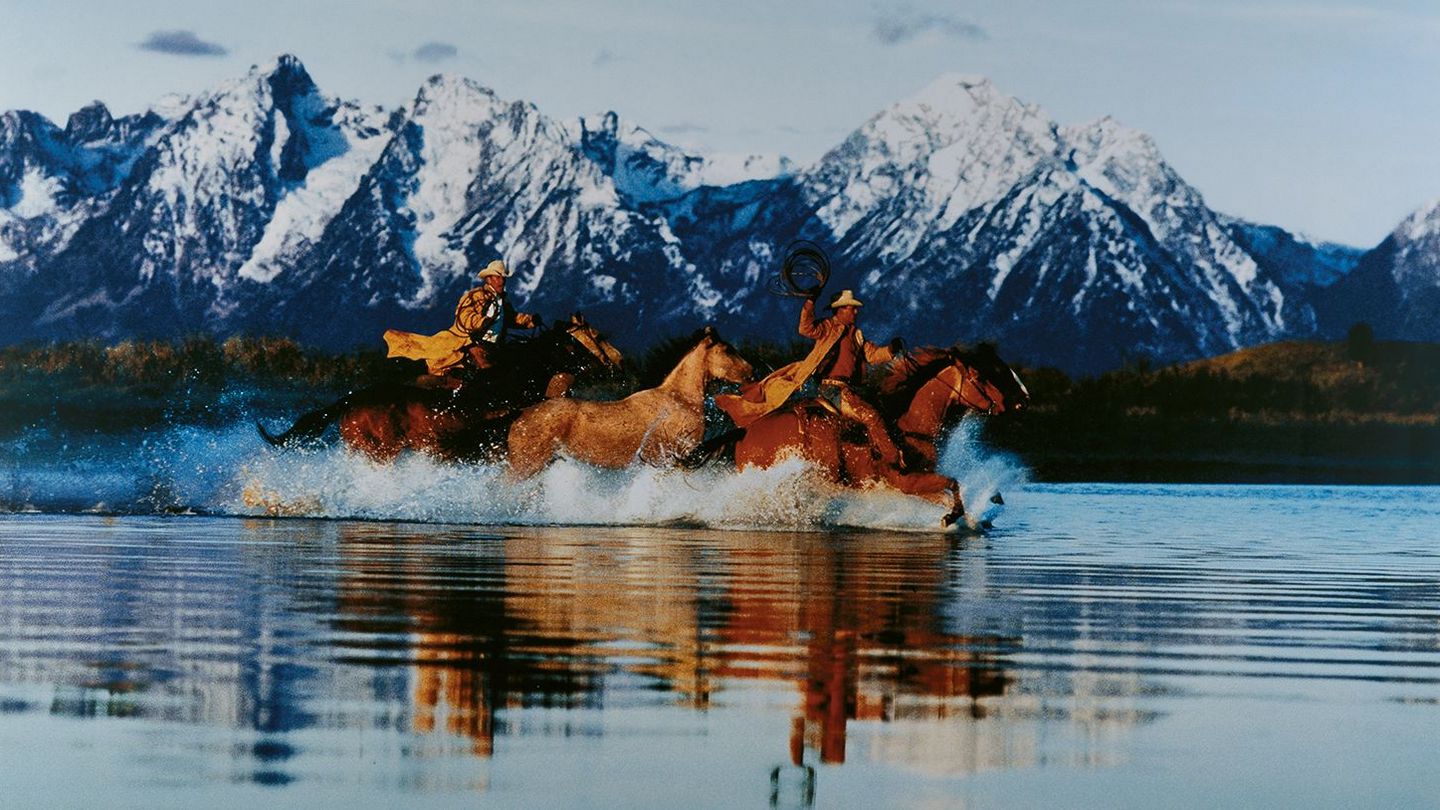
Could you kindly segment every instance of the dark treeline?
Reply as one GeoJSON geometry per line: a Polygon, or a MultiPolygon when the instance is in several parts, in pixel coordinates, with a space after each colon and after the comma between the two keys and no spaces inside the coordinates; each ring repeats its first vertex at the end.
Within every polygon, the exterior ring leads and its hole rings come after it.
{"type": "Polygon", "coordinates": [[[1077,381],[1051,369],[1021,370],[1036,406],[1018,418],[991,420],[985,433],[991,443],[1019,452],[1041,480],[1322,482],[1349,483],[1440,483],[1440,345],[1372,341],[1363,330],[1340,342],[1287,342],[1241,350],[1218,358],[1153,370],[1140,365],[1077,381]]]}
{"type": "MultiPolygon", "coordinates": [[[[1055,369],[1018,369],[1034,399],[1028,412],[988,420],[985,431],[987,443],[1019,454],[1042,480],[1440,481],[1440,345],[1375,342],[1362,330],[1345,342],[1282,342],[1183,365],[1154,369],[1141,364],[1093,377],[1075,379],[1055,369]]],[[[177,423],[220,424],[242,418],[288,416],[378,379],[403,379],[422,370],[418,363],[385,359],[379,350],[330,355],[282,338],[191,338],[178,341],[64,344],[0,348],[0,436],[16,436],[28,428],[109,432],[177,423]]],[[[657,383],[694,341],[682,335],[628,359],[623,376],[582,385],[581,396],[612,397],[657,383]]],[[[762,373],[802,355],[808,346],[748,343],[737,347],[762,373]]]]}

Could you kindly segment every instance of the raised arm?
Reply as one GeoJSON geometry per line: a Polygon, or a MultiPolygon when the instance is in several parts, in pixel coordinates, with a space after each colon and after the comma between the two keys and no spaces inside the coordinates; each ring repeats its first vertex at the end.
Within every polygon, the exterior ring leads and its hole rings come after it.
{"type": "Polygon", "coordinates": [[[812,339],[819,339],[824,333],[822,326],[824,320],[817,321],[815,317],[815,300],[808,297],[802,305],[799,318],[798,332],[801,336],[812,339]]]}

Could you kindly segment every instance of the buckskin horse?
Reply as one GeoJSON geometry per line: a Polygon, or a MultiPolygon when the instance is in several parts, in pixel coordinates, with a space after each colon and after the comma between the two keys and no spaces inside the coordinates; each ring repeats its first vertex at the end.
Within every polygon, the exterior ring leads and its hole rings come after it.
{"type": "Polygon", "coordinates": [[[744,383],[753,374],[753,367],[710,328],[702,329],[695,343],[657,387],[639,391],[617,401],[592,401],[567,398],[547,400],[524,410],[508,429],[509,462],[513,476],[524,478],[538,473],[559,453],[599,467],[623,468],[638,460],[657,465],[672,463],[693,451],[703,438],[706,387],[713,380],[744,383]]]}
{"type": "Polygon", "coordinates": [[[728,444],[733,444],[735,468],[772,466],[784,458],[799,455],[819,467],[835,482],[856,485],[884,483],[900,491],[950,507],[941,524],[948,526],[964,515],[965,508],[957,480],[936,472],[939,436],[965,411],[993,414],[1026,408],[1030,394],[1013,370],[999,358],[992,345],[980,344],[976,349],[923,347],[889,364],[878,384],[877,399],[881,412],[900,433],[906,461],[905,469],[882,463],[864,435],[833,410],[814,400],[801,401],[773,412],[742,428],[711,440],[689,457],[691,462],[714,455],[728,444]]]}
{"type": "Polygon", "coordinates": [[[578,375],[597,370],[617,370],[622,359],[619,351],[577,312],[567,322],[559,323],[530,340],[507,344],[504,368],[483,371],[454,389],[426,388],[407,383],[381,383],[350,394],[328,406],[302,415],[287,431],[275,436],[257,423],[261,437],[274,446],[292,446],[316,442],[332,422],[337,424],[344,444],[379,461],[391,461],[404,450],[421,451],[446,460],[477,460],[491,457],[503,447],[509,420],[522,408],[550,396],[562,396],[578,375]]]}

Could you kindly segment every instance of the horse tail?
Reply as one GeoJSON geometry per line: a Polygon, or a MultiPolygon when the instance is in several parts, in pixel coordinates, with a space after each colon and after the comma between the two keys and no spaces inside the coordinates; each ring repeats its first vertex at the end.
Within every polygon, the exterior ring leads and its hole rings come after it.
{"type": "Polygon", "coordinates": [[[737,427],[721,433],[703,441],[693,450],[679,460],[679,466],[684,469],[696,469],[715,460],[728,451],[732,451],[734,447],[747,433],[747,429],[737,427]]]}
{"type": "Polygon", "coordinates": [[[324,408],[315,410],[302,415],[289,429],[278,435],[271,434],[257,419],[256,424],[258,432],[267,443],[277,447],[291,447],[303,444],[311,444],[317,441],[331,423],[335,421],[350,404],[350,397],[347,396],[324,408]]]}

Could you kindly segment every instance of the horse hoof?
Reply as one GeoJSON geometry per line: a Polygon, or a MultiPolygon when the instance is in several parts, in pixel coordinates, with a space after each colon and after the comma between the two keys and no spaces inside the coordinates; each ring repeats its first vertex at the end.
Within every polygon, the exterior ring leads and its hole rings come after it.
{"type": "Polygon", "coordinates": [[[992,504],[999,505],[1004,505],[1005,502],[1001,493],[997,492],[991,496],[990,501],[992,504]]]}

